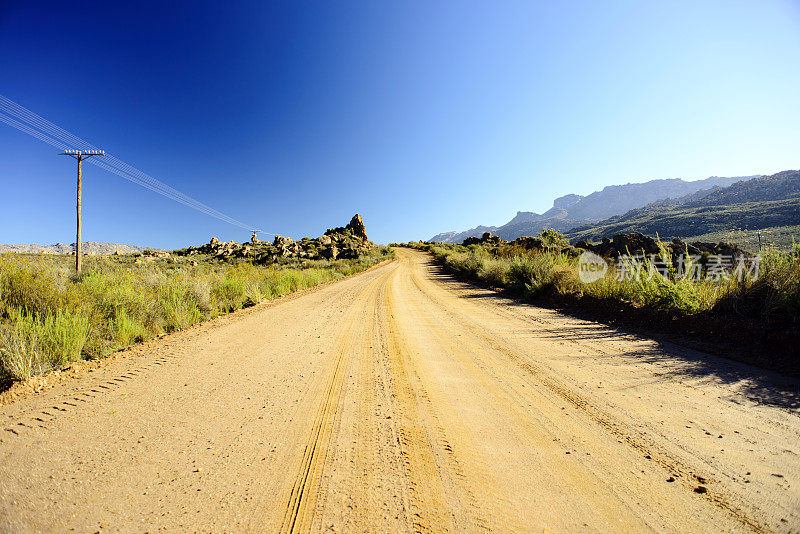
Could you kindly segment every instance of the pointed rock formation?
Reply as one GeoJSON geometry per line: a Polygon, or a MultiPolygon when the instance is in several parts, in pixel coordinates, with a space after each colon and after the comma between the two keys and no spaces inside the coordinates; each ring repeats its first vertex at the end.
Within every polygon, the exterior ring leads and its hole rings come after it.
{"type": "Polygon", "coordinates": [[[353,235],[362,239],[367,242],[368,240],[365,227],[362,217],[358,214],[355,214],[349,223],[346,228],[350,229],[353,235]]]}

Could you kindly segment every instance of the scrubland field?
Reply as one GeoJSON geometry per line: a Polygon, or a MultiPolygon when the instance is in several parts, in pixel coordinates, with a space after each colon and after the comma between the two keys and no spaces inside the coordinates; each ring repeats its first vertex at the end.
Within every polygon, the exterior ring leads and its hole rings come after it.
{"type": "Polygon", "coordinates": [[[178,331],[205,320],[293,292],[360,272],[391,256],[389,248],[374,247],[356,259],[324,260],[289,260],[267,266],[257,266],[248,261],[228,262],[202,257],[147,258],[156,261],[143,262],[131,256],[86,257],[83,275],[74,275],[74,257],[51,255],[0,254],[0,381],[19,380],[60,368],[75,360],[99,358],[127,346],[167,333],[178,331]]]}
{"type": "Polygon", "coordinates": [[[787,252],[795,251],[800,242],[800,226],[796,225],[773,227],[758,230],[734,229],[709,233],[692,237],[687,240],[696,241],[717,242],[722,241],[736,245],[743,249],[754,252],[762,250],[776,250],[787,252]]]}

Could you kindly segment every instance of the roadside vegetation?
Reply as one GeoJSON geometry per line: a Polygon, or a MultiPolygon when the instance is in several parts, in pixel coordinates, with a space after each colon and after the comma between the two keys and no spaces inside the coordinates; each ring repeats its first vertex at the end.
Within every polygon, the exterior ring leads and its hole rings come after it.
{"type": "Polygon", "coordinates": [[[283,260],[264,267],[245,260],[230,262],[195,256],[191,259],[170,257],[143,263],[141,259],[130,256],[87,257],[82,276],[75,277],[71,256],[0,254],[0,382],[23,379],[63,367],[76,360],[101,358],[114,351],[163,334],[178,331],[200,322],[274,298],[360,272],[392,256],[391,248],[374,246],[356,258],[332,260],[283,260]]]}
{"type": "Polygon", "coordinates": [[[757,276],[747,275],[740,277],[728,272],[717,280],[707,277],[707,265],[683,264],[684,273],[699,268],[699,278],[680,276],[674,265],[670,249],[659,241],[659,261],[668,269],[659,269],[647,259],[608,260],[610,267],[603,277],[593,282],[583,284],[578,275],[580,250],[569,247],[562,235],[552,230],[546,230],[538,236],[544,246],[530,251],[507,242],[496,246],[473,244],[468,246],[432,243],[409,243],[411,247],[430,252],[446,269],[463,279],[488,287],[502,289],[525,299],[556,298],[588,298],[602,301],[625,302],[639,307],[665,311],[679,315],[688,315],[703,312],[718,312],[767,321],[777,320],[800,324],[800,247],[788,252],[772,249],[762,252],[757,276]],[[628,277],[618,277],[618,266],[637,275],[628,277]]]}

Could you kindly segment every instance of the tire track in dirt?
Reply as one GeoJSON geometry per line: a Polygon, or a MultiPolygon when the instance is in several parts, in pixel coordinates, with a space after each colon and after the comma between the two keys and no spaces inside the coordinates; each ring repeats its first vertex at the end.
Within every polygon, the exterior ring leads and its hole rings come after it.
{"type": "MultiPolygon", "coordinates": [[[[437,410],[414,363],[415,355],[395,317],[397,309],[394,299],[397,292],[395,288],[386,292],[384,309],[391,368],[397,402],[402,416],[399,437],[407,477],[411,482],[410,505],[414,530],[418,532],[431,532],[488,530],[485,514],[470,488],[470,484],[439,419],[437,410]]],[[[392,284],[397,285],[399,269],[392,276],[392,284]]],[[[402,257],[401,262],[408,261],[402,257]]]]}
{"type": "Polygon", "coordinates": [[[306,444],[298,473],[289,496],[285,514],[279,530],[284,533],[305,532],[310,530],[314,521],[319,489],[326,463],[332,437],[334,424],[341,398],[343,375],[343,369],[351,352],[351,341],[355,336],[372,294],[377,292],[382,279],[378,277],[362,291],[348,311],[336,336],[333,345],[334,362],[332,372],[326,387],[306,444]]]}
{"type": "Polygon", "coordinates": [[[337,416],[334,437],[331,441],[330,456],[321,484],[312,531],[364,531],[368,524],[373,531],[393,532],[414,530],[410,512],[410,483],[405,474],[398,430],[401,425],[400,409],[395,401],[393,377],[388,366],[388,348],[381,318],[383,314],[382,304],[391,274],[384,276],[377,291],[371,294],[357,335],[351,339],[352,352],[346,368],[340,412],[337,416]]]}
{"type": "Polygon", "coordinates": [[[89,409],[94,402],[119,388],[131,380],[145,377],[155,369],[168,363],[182,355],[172,353],[168,353],[140,363],[130,370],[97,380],[92,377],[86,377],[86,381],[93,381],[91,385],[85,385],[80,389],[64,397],[48,408],[23,414],[17,417],[12,425],[3,427],[5,431],[15,436],[20,436],[21,429],[29,429],[38,428],[46,431],[50,429],[49,423],[54,423],[61,417],[69,414],[76,409],[89,409]],[[53,413],[46,411],[51,409],[53,413]]]}

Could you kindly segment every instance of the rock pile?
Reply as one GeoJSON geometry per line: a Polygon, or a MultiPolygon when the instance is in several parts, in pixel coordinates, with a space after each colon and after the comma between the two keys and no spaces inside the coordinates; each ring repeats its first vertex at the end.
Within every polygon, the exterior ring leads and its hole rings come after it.
{"type": "Polygon", "coordinates": [[[647,255],[660,253],[660,249],[656,240],[637,232],[627,234],[618,234],[610,238],[603,238],[601,243],[595,244],[584,241],[580,241],[575,244],[575,247],[593,252],[601,256],[607,257],[616,258],[622,255],[633,255],[642,254],[647,255]]]}
{"type": "MultiPolygon", "coordinates": [[[[659,243],[655,239],[638,232],[616,235],[611,238],[605,238],[599,243],[594,244],[586,241],[579,241],[573,246],[549,246],[537,237],[520,237],[510,242],[505,241],[487,231],[480,237],[469,237],[462,242],[464,246],[475,245],[494,246],[505,245],[522,248],[528,250],[547,250],[569,254],[577,254],[581,251],[576,249],[587,250],[604,257],[615,259],[623,255],[651,255],[660,253],[659,243]]],[[[719,255],[735,257],[740,255],[752,256],[734,244],[695,242],[687,243],[679,239],[663,244],[675,259],[681,254],[700,255],[719,255]]]]}
{"type": "Polygon", "coordinates": [[[306,237],[299,241],[283,236],[275,236],[272,243],[251,238],[248,243],[221,242],[215,237],[207,244],[178,251],[175,253],[186,256],[207,255],[220,260],[246,259],[258,263],[263,264],[292,259],[308,260],[331,259],[329,260],[357,258],[361,255],[369,252],[373,245],[367,238],[364,224],[360,215],[356,214],[347,226],[327,230],[324,235],[314,239],[306,237]]]}
{"type": "Polygon", "coordinates": [[[493,235],[489,232],[484,232],[481,238],[473,237],[469,237],[464,240],[462,244],[465,246],[476,244],[483,244],[498,245],[505,242],[498,236],[493,235]]]}
{"type": "Polygon", "coordinates": [[[546,250],[565,253],[570,253],[574,251],[573,247],[568,245],[564,246],[549,246],[543,242],[539,237],[520,237],[510,242],[504,240],[499,237],[494,235],[489,232],[485,232],[480,238],[474,237],[470,237],[464,240],[462,244],[466,246],[477,244],[494,246],[505,245],[522,248],[528,250],[546,250]]]}
{"type": "MultiPolygon", "coordinates": [[[[633,255],[642,254],[647,255],[660,253],[658,242],[654,239],[637,232],[626,234],[618,234],[610,238],[603,238],[602,242],[597,244],[580,241],[576,243],[575,247],[593,252],[601,256],[612,258],[617,258],[623,255],[633,255]]],[[[710,243],[698,242],[686,243],[679,239],[675,239],[671,242],[664,244],[673,257],[683,254],[699,255],[750,256],[750,254],[733,244],[721,243],[710,243]]]]}

